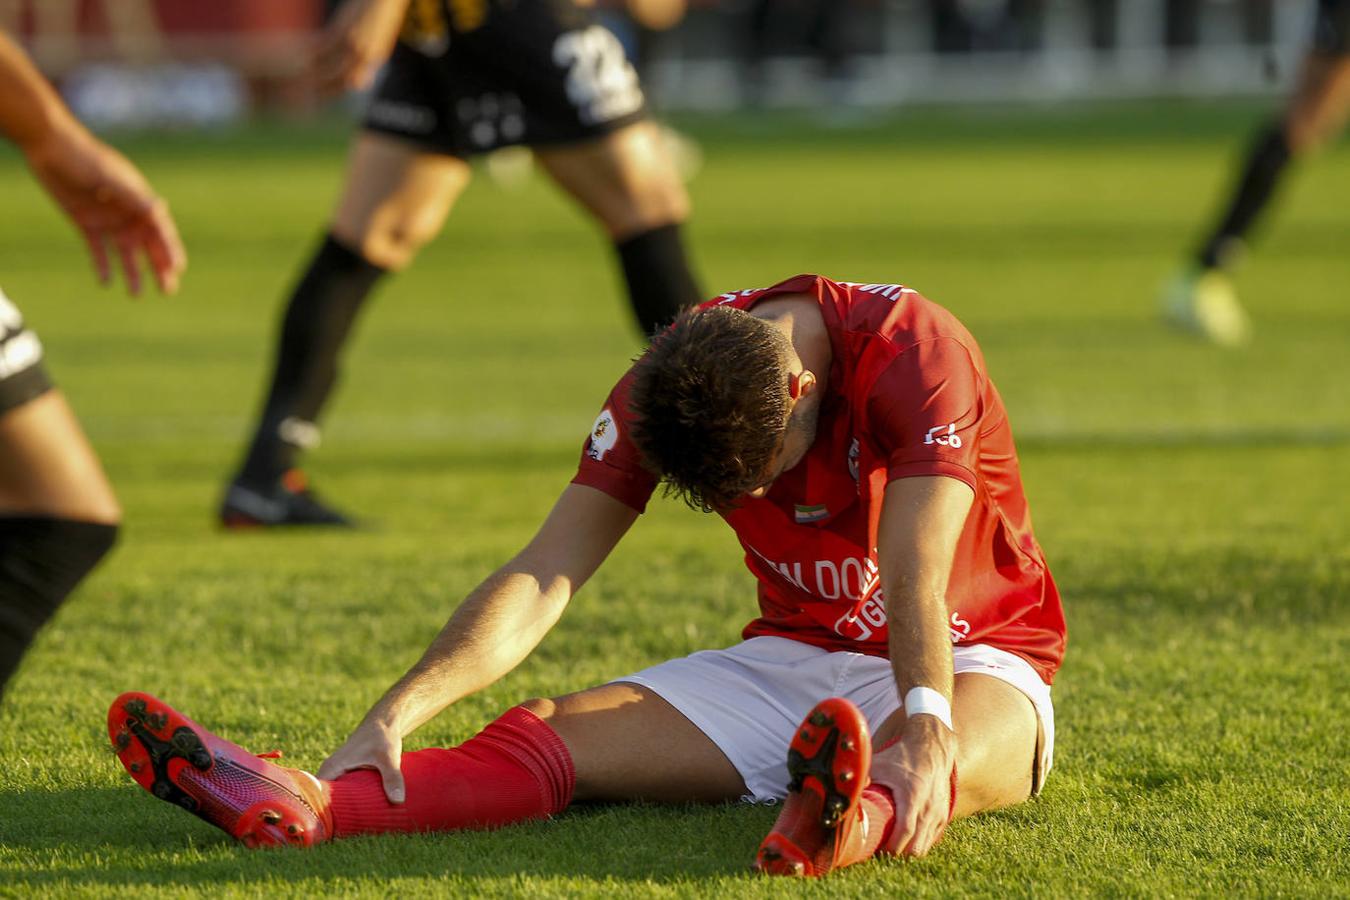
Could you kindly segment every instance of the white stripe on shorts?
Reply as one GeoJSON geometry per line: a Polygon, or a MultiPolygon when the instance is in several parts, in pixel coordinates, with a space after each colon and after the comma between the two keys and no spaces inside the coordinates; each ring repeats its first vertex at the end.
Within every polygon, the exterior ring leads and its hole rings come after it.
{"type": "MultiPolygon", "coordinates": [[[[873,734],[901,705],[889,660],[858,653],[827,650],[785,638],[764,635],[725,649],[700,651],[683,658],[668,661],[614,681],[638,684],[661,696],[706,734],[730,760],[747,785],[746,801],[773,802],[785,797],[787,780],[786,758],[789,742],[804,716],[820,700],[834,696],[845,697],[861,709],[873,734]]],[[[986,645],[954,646],[954,674],[977,673],[995,677],[1019,689],[1031,700],[1039,716],[1042,741],[1034,783],[1039,790],[1053,762],[1054,716],[1049,688],[1029,664],[1017,655],[986,645]]]]}

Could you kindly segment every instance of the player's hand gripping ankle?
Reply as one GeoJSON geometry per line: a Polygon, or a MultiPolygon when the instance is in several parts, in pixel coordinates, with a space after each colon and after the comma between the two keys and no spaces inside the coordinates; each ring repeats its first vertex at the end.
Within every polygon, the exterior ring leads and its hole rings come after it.
{"type": "Polygon", "coordinates": [[[951,816],[951,777],[956,756],[956,735],[934,716],[917,715],[906,722],[900,739],[874,754],[871,770],[871,780],[892,792],[896,809],[895,822],[883,852],[923,857],[940,839],[951,816]]]}
{"type": "Polygon", "coordinates": [[[374,769],[380,774],[385,794],[391,803],[403,803],[405,798],[405,786],[400,767],[402,739],[397,731],[377,721],[367,720],[362,722],[342,746],[325,760],[318,772],[320,779],[333,780],[348,772],[359,769],[374,769]]]}

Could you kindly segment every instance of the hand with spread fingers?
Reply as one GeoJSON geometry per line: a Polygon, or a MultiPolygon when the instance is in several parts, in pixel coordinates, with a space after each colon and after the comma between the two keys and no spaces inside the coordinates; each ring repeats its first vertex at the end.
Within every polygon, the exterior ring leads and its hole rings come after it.
{"type": "Polygon", "coordinates": [[[310,62],[311,73],[321,94],[336,94],[366,86],[393,50],[408,4],[408,0],[347,0],[336,12],[320,37],[310,62]]]}
{"type": "Polygon", "coordinates": [[[135,166],[115,150],[95,137],[71,114],[59,96],[17,44],[0,31],[0,132],[21,149],[36,178],[83,234],[101,281],[108,284],[112,277],[110,250],[117,254],[129,291],[136,296],[142,288],[141,255],[146,259],[162,293],[174,293],[187,262],[186,253],[168,208],[135,166]]]}
{"type": "Polygon", "coordinates": [[[101,283],[109,283],[113,278],[111,255],[116,254],[130,294],[140,295],[142,287],[142,255],[162,293],[174,294],[188,258],[165,200],[158,196],[131,162],[72,121],[67,127],[56,130],[42,141],[23,147],[29,166],[38,180],[84,236],[101,283]]]}

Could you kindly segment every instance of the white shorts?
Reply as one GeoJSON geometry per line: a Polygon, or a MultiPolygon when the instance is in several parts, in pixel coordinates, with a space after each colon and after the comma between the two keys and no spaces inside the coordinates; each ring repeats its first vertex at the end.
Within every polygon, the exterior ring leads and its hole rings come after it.
{"type": "MultiPolygon", "coordinates": [[[[852,652],[831,651],[781,637],[762,636],[725,649],[700,651],[615,680],[640,685],[662,697],[705,733],[727,757],[745,781],[750,802],[772,802],[784,798],[788,779],[786,760],[789,742],[803,718],[819,700],[836,696],[848,699],[862,711],[873,734],[901,705],[889,659],[852,652]]],[[[1030,699],[1038,715],[1040,727],[1033,776],[1033,795],[1038,794],[1053,761],[1054,716],[1050,690],[1027,661],[1014,654],[983,644],[953,647],[955,674],[976,673],[995,677],[1016,687],[1030,699]]]]}

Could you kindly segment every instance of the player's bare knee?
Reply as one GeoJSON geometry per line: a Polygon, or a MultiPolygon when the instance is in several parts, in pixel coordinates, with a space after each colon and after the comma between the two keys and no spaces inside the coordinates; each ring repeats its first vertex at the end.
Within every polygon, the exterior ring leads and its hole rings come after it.
{"type": "Polygon", "coordinates": [[[418,235],[414,230],[396,225],[369,230],[356,244],[360,249],[361,255],[369,262],[391,272],[399,272],[411,263],[426,240],[418,235]]]}
{"type": "Polygon", "coordinates": [[[522,702],[519,706],[546,722],[555,717],[558,711],[558,707],[554,700],[545,698],[534,698],[522,702]]]}
{"type": "Polygon", "coordinates": [[[644,205],[652,222],[652,227],[674,223],[682,223],[689,217],[691,206],[688,194],[681,182],[673,180],[666,180],[652,189],[644,199],[644,205]]]}
{"type": "Polygon", "coordinates": [[[1028,729],[1014,726],[988,727],[978,730],[967,728],[958,731],[956,768],[958,779],[957,815],[963,816],[1020,803],[1031,798],[1037,739],[1037,730],[1034,724],[1028,729]]]}
{"type": "Polygon", "coordinates": [[[672,224],[682,224],[690,215],[690,201],[682,185],[676,183],[672,185],[652,185],[632,195],[614,220],[606,223],[608,229],[615,238],[621,240],[672,224]]]}

